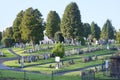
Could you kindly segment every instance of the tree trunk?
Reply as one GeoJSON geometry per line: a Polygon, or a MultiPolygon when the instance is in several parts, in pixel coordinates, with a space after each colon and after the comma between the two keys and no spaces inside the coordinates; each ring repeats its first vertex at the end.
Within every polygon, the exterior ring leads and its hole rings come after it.
{"type": "Polygon", "coordinates": [[[33,40],[31,40],[32,48],[35,52],[35,44],[33,40]]]}
{"type": "Polygon", "coordinates": [[[75,45],[74,38],[72,38],[71,44],[74,45],[75,45]]]}

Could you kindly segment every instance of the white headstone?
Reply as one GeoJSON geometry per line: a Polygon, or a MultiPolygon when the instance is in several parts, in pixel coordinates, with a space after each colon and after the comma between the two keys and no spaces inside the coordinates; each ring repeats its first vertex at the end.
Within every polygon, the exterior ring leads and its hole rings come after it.
{"type": "Polygon", "coordinates": [[[72,54],[74,54],[75,53],[75,49],[73,48],[72,50],[72,54]]]}
{"type": "Polygon", "coordinates": [[[109,49],[109,45],[107,43],[107,49],[109,49]]]}
{"type": "Polygon", "coordinates": [[[106,60],[105,63],[106,68],[108,68],[109,64],[108,65],[108,60],[106,60]]]}
{"type": "Polygon", "coordinates": [[[57,63],[56,65],[56,69],[60,68],[59,67],[57,63]]]}
{"type": "Polygon", "coordinates": [[[56,62],[60,62],[60,57],[56,56],[55,59],[56,62]]]}

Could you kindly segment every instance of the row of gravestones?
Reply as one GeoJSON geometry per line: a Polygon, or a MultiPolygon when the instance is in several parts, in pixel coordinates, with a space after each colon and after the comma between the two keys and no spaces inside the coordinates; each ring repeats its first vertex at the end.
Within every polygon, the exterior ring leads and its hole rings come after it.
{"type": "Polygon", "coordinates": [[[35,49],[27,49],[23,52],[26,53],[30,53],[37,52],[41,50],[46,50],[51,48],[49,47],[41,47],[43,46],[40,47],[39,45],[35,45],[35,49]]]}
{"type": "MultiPolygon", "coordinates": [[[[72,53],[69,52],[69,53],[65,53],[65,56],[70,56],[70,55],[74,55],[76,52],[77,54],[83,54],[84,53],[83,51],[80,51],[80,49],[74,49],[72,50],[72,53]],[[75,50],[76,50],[76,51],[75,50]]],[[[36,57],[42,56],[42,58],[41,59],[48,59],[55,56],[53,54],[43,54],[36,57]]],[[[83,62],[90,61],[90,58],[87,57],[83,60],[83,62]]],[[[32,49],[29,49],[27,53],[32,53],[33,51],[32,49]]],[[[29,56],[28,56],[28,61],[27,62],[31,62],[29,56]]],[[[26,57],[25,59],[27,59],[26,57]]],[[[20,62],[19,60],[18,62],[20,62]]],[[[34,56],[33,57],[34,57],[34,56]]],[[[34,58],[33,58],[34,59],[34,58]]]]}
{"type": "Polygon", "coordinates": [[[0,52],[0,57],[4,57],[5,56],[3,52],[0,52]]]}
{"type": "Polygon", "coordinates": [[[65,56],[77,55],[81,54],[88,53],[96,51],[102,50],[102,48],[93,48],[89,50],[84,51],[78,48],[76,49],[73,48],[72,51],[68,50],[70,51],[65,51],[65,56]]]}
{"type": "Polygon", "coordinates": [[[18,58],[18,63],[21,64],[21,62],[27,63],[34,62],[38,61],[39,59],[39,57],[37,56],[26,56],[18,58]],[[22,60],[23,60],[23,61],[22,62],[22,60]]]}
{"type": "Polygon", "coordinates": [[[103,50],[103,48],[97,47],[99,48],[96,47],[92,47],[94,48],[89,48],[85,51],[84,52],[84,53],[88,53],[96,51],[103,50]]]}
{"type": "Polygon", "coordinates": [[[70,60],[64,61],[62,61],[58,63],[54,66],[50,64],[49,67],[50,68],[55,68],[55,66],[58,66],[59,68],[65,66],[76,64],[75,63],[73,59],[70,60]]]}
{"type": "Polygon", "coordinates": [[[65,51],[65,56],[69,56],[74,55],[82,54],[83,51],[78,48],[79,49],[74,49],[74,47],[71,51],[69,50],[70,51],[65,51]]]}
{"type": "Polygon", "coordinates": [[[20,64],[23,59],[23,62],[27,63],[28,61],[28,63],[33,62],[35,62],[39,60],[45,60],[50,58],[51,56],[48,54],[44,54],[40,55],[36,55],[26,56],[18,58],[18,63],[20,64]]]}
{"type": "Polygon", "coordinates": [[[83,63],[88,62],[94,60],[98,60],[98,58],[95,54],[95,56],[92,57],[92,56],[83,57],[82,60],[82,62],[85,62],[83,63]]]}
{"type": "Polygon", "coordinates": [[[38,50],[28,49],[23,52],[25,53],[32,53],[37,51],[38,50]]]}
{"type": "Polygon", "coordinates": [[[25,48],[27,46],[23,43],[15,43],[14,46],[14,48],[25,48]]]}

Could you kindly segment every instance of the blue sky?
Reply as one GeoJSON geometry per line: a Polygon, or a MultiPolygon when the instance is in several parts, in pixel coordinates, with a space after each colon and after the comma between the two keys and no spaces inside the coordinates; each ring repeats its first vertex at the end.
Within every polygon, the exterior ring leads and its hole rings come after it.
{"type": "Polygon", "coordinates": [[[76,2],[78,6],[80,11],[81,17],[82,22],[86,23],[86,22],[91,24],[92,20],[93,21],[99,25],[101,27],[102,27],[106,20],[109,19],[110,19],[113,25],[117,30],[120,29],[120,0],[1,0],[0,3],[0,31],[6,30],[4,29],[7,27],[13,26],[12,25],[15,18],[19,11],[24,10],[30,7],[33,7],[35,9],[37,8],[42,13],[44,20],[46,20],[47,14],[48,14],[50,10],[54,10],[58,13],[61,18],[63,14],[66,6],[71,2],[76,2]]]}

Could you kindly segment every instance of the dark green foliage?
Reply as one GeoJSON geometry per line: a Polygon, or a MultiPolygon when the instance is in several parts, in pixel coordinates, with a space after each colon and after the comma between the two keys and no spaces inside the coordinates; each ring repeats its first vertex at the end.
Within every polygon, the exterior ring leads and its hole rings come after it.
{"type": "Polygon", "coordinates": [[[72,2],[68,5],[67,6],[64,12],[62,19],[60,28],[62,33],[65,38],[68,38],[73,40],[78,36],[82,36],[83,34],[83,30],[84,32],[83,27],[81,21],[81,17],[80,12],[76,3],[74,2],[72,2]]]}
{"type": "Polygon", "coordinates": [[[61,42],[59,43],[64,42],[64,36],[63,38],[61,31],[60,33],[59,31],[55,33],[55,41],[57,42],[61,42]]]}
{"type": "Polygon", "coordinates": [[[120,43],[120,29],[119,32],[116,33],[116,42],[119,43],[120,43]]]}
{"type": "Polygon", "coordinates": [[[28,8],[25,12],[22,20],[21,27],[22,35],[21,35],[23,40],[30,42],[31,40],[32,44],[38,43],[40,41],[38,40],[43,40],[43,32],[44,28],[43,25],[43,21],[42,17],[41,19],[42,15],[38,10],[39,9],[28,8]]]}
{"type": "Polygon", "coordinates": [[[20,28],[22,21],[22,19],[24,15],[24,11],[20,11],[17,16],[13,23],[13,33],[14,31],[13,38],[14,38],[16,42],[21,42],[22,38],[21,40],[21,26],[20,28]]]}
{"type": "Polygon", "coordinates": [[[50,39],[54,39],[55,33],[58,31],[60,31],[60,18],[57,12],[56,14],[56,11],[50,11],[47,17],[46,28],[46,34],[50,39]]]}
{"type": "Polygon", "coordinates": [[[114,33],[115,29],[114,28],[112,25],[111,21],[109,20],[107,20],[102,29],[101,36],[101,38],[106,40],[110,39],[114,39],[115,37],[114,33]]]}
{"type": "Polygon", "coordinates": [[[85,45],[85,41],[83,37],[78,37],[78,41],[81,41],[81,45],[85,45]]]}
{"type": "Polygon", "coordinates": [[[5,36],[3,37],[13,38],[13,31],[12,27],[7,27],[9,28],[6,28],[5,32],[5,36]]]}
{"type": "Polygon", "coordinates": [[[100,37],[100,35],[101,31],[99,26],[93,22],[91,24],[91,32],[92,38],[94,38],[98,40],[100,37]]]}
{"type": "Polygon", "coordinates": [[[53,52],[54,56],[58,56],[62,58],[64,56],[65,52],[64,47],[61,43],[57,43],[56,45],[55,43],[55,46],[52,50],[52,54],[53,52]]]}
{"type": "Polygon", "coordinates": [[[0,43],[2,39],[2,32],[0,32],[0,43]]]}
{"type": "Polygon", "coordinates": [[[2,38],[4,38],[6,33],[5,32],[4,30],[2,33],[2,38]]]}
{"type": "Polygon", "coordinates": [[[14,44],[14,39],[6,37],[2,38],[2,43],[5,47],[9,47],[12,46],[13,42],[14,44]]]}
{"type": "Polygon", "coordinates": [[[86,38],[88,38],[88,35],[92,34],[91,33],[91,28],[89,24],[90,23],[84,23],[83,26],[84,30],[83,28],[84,32],[83,36],[86,38]]]}

